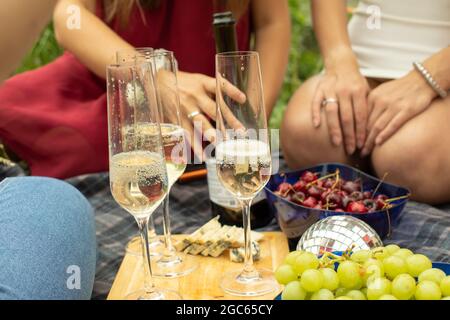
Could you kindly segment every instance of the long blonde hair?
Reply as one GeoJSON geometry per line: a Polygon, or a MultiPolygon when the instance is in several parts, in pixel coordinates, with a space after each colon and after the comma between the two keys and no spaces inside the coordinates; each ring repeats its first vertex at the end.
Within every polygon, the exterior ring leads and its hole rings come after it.
{"type": "MultiPolygon", "coordinates": [[[[121,27],[124,27],[128,24],[130,15],[135,5],[136,5],[141,9],[152,10],[158,8],[163,0],[103,0],[106,22],[110,23],[116,18],[117,18],[121,27]]],[[[246,10],[251,0],[212,0],[214,3],[214,12],[228,11],[232,11],[237,19],[239,18],[246,10]]]]}
{"type": "Polygon", "coordinates": [[[161,0],[103,0],[104,7],[105,13],[105,18],[106,22],[111,23],[116,17],[121,27],[125,27],[129,21],[130,15],[135,5],[136,5],[141,9],[156,9],[160,4],[161,0]]]}

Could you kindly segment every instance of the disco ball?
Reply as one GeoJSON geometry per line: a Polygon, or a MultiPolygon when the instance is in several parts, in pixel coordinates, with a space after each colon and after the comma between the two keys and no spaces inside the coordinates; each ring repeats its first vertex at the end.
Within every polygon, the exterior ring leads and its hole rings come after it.
{"type": "Polygon", "coordinates": [[[332,216],[319,221],[306,230],[299,241],[296,249],[310,252],[319,255],[326,251],[329,252],[344,251],[354,245],[354,251],[363,250],[369,250],[377,247],[384,246],[378,234],[367,224],[361,220],[350,216],[341,215],[343,216],[332,216]]]}

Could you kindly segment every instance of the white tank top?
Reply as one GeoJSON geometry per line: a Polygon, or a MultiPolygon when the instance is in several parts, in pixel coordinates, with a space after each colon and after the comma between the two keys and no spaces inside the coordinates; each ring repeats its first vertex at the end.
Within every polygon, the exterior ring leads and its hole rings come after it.
{"type": "Polygon", "coordinates": [[[362,74],[367,77],[392,79],[404,76],[412,69],[412,62],[417,61],[421,62],[433,54],[450,45],[450,0],[361,0],[354,12],[348,26],[349,34],[353,49],[357,56],[362,74]]]}

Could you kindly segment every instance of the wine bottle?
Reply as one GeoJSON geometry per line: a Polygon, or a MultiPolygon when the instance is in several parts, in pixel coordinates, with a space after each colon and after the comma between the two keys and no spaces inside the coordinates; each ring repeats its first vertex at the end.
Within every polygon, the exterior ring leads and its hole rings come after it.
{"type": "MultiPolygon", "coordinates": [[[[239,203],[231,193],[225,189],[219,180],[217,173],[215,156],[206,160],[208,188],[213,217],[219,215],[219,221],[224,224],[230,225],[234,225],[242,227],[243,222],[242,209],[239,203]]],[[[214,14],[213,21],[213,26],[217,53],[238,51],[236,31],[236,22],[233,16],[232,12],[220,12],[214,14]]],[[[251,224],[252,228],[260,228],[266,226],[272,221],[273,217],[266,200],[264,191],[263,189],[255,198],[251,207],[251,224]]]]}

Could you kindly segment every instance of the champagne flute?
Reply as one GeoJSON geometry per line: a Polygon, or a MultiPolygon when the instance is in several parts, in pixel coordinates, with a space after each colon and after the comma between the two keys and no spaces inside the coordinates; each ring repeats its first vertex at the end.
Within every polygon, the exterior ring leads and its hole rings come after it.
{"type": "MultiPolygon", "coordinates": [[[[169,196],[171,187],[185,171],[187,160],[187,149],[184,130],[181,126],[180,115],[179,97],[177,79],[177,70],[176,61],[172,52],[160,49],[156,50],[148,48],[137,48],[131,51],[122,51],[117,54],[118,60],[122,63],[129,63],[130,61],[147,62],[152,63],[153,67],[156,91],[160,114],[162,119],[160,124],[162,136],[169,182],[168,189],[168,194],[165,199],[163,205],[163,219],[164,241],[165,247],[162,256],[154,266],[153,273],[155,276],[172,278],[186,275],[192,272],[198,265],[193,257],[176,251],[172,243],[170,223],[169,196]]],[[[140,133],[148,137],[147,142],[152,141],[151,136],[155,134],[155,131],[151,124],[144,124],[139,127],[140,133]]]]}
{"type": "MultiPolygon", "coordinates": [[[[121,50],[116,52],[116,62],[118,65],[122,65],[131,63],[135,61],[137,52],[147,57],[153,54],[153,48],[147,47],[149,48],[140,48],[136,50],[121,50]]],[[[159,256],[164,249],[163,242],[162,243],[157,235],[154,220],[152,215],[149,220],[148,226],[149,242],[150,252],[152,256],[159,256]]],[[[141,255],[141,251],[139,248],[141,241],[140,237],[138,236],[132,239],[128,244],[126,250],[128,254],[139,256],[141,255]]]]}
{"type": "Polygon", "coordinates": [[[216,74],[217,84],[216,91],[217,113],[216,125],[217,139],[215,152],[218,177],[223,186],[233,194],[242,206],[243,216],[245,251],[244,270],[233,271],[226,274],[221,281],[221,288],[228,294],[240,296],[257,296],[272,293],[280,289],[271,270],[257,269],[253,264],[250,217],[250,209],[252,201],[268,182],[271,174],[271,157],[263,93],[259,56],[257,52],[228,52],[216,54],[216,74]],[[245,102],[241,99],[235,99],[244,93],[246,97],[245,102]]]}
{"type": "Polygon", "coordinates": [[[154,70],[156,91],[162,117],[161,129],[169,182],[168,193],[163,204],[163,222],[165,249],[161,258],[157,260],[155,267],[155,275],[169,278],[187,275],[196,269],[198,264],[193,257],[181,252],[177,252],[172,243],[170,221],[169,197],[171,188],[184,172],[186,168],[187,160],[187,147],[184,130],[181,125],[180,116],[180,102],[177,79],[177,67],[173,52],[160,49],[154,51],[151,56],[154,70]]]}
{"type": "Polygon", "coordinates": [[[166,196],[168,187],[168,181],[161,135],[159,124],[160,118],[153,78],[152,67],[150,63],[135,63],[126,65],[111,65],[107,69],[108,125],[110,169],[110,186],[113,197],[118,204],[135,218],[139,228],[142,244],[143,263],[145,271],[144,288],[127,296],[128,299],[149,300],[177,300],[182,298],[178,293],[166,289],[156,288],[153,280],[148,238],[148,226],[149,218],[166,196]],[[151,143],[146,143],[146,137],[139,134],[138,127],[143,123],[151,123],[159,134],[154,135],[151,143]],[[138,99],[138,92],[141,93],[138,99]]]}

